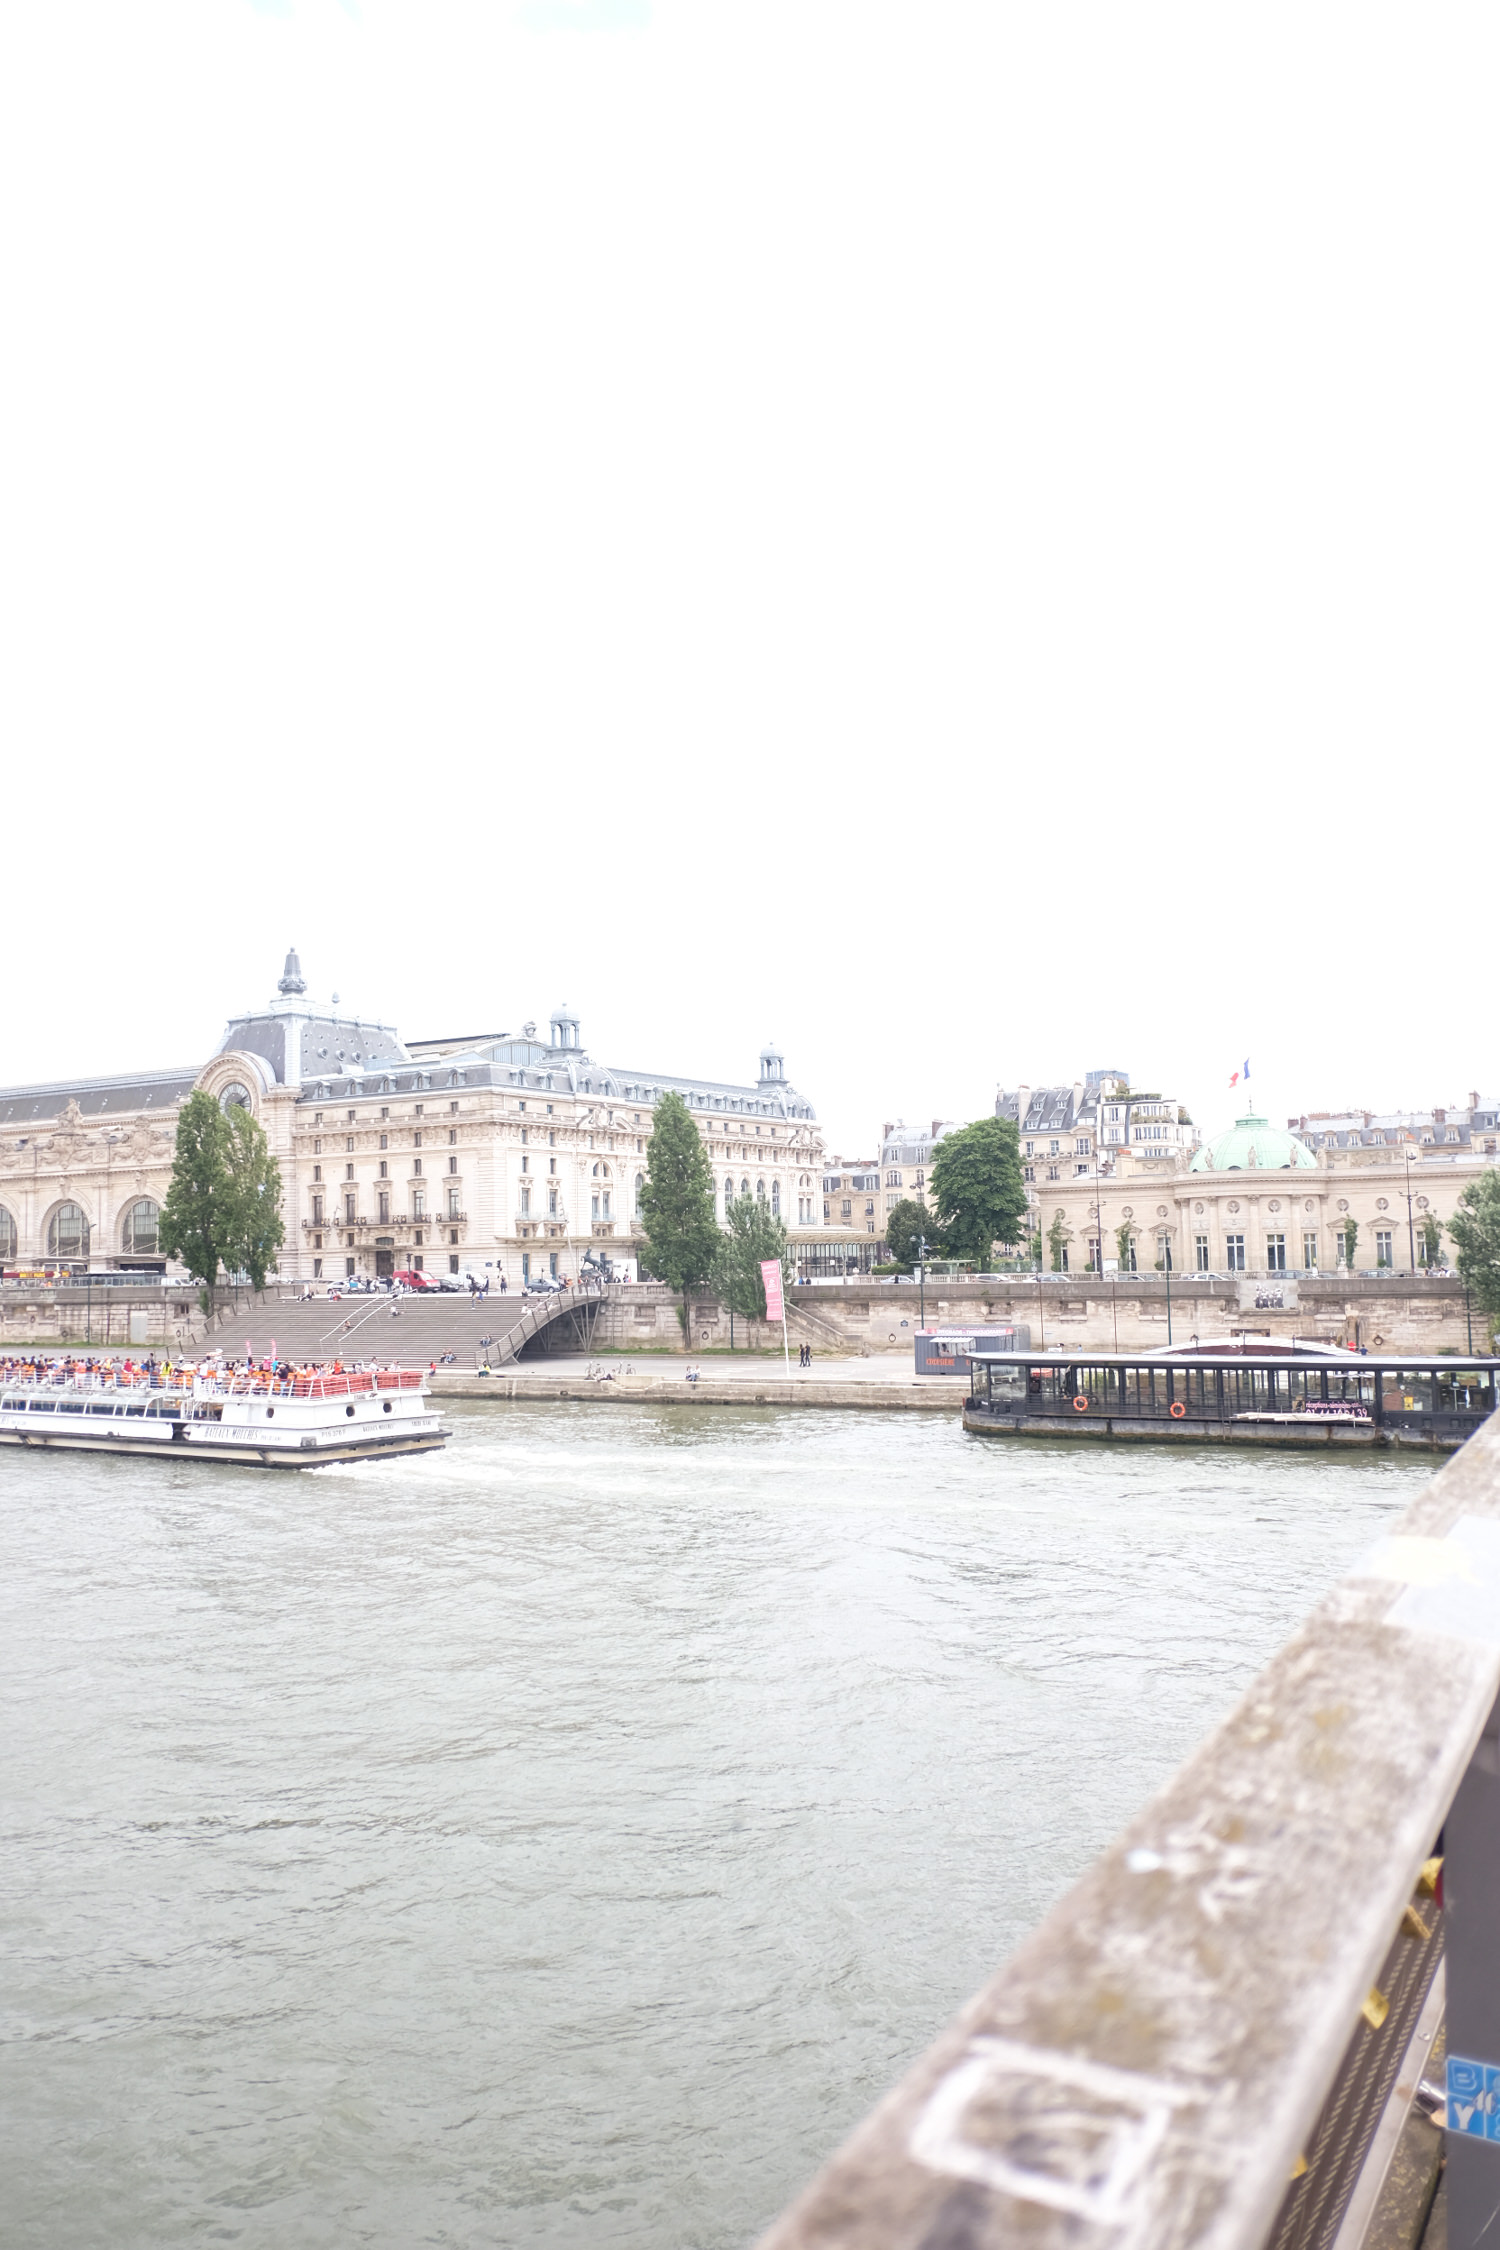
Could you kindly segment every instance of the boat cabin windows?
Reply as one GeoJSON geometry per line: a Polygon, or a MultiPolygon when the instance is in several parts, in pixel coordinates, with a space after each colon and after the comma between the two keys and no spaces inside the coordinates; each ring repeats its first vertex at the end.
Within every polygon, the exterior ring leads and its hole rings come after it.
{"type": "Polygon", "coordinates": [[[1137,1362],[1107,1354],[1090,1360],[1031,1362],[986,1356],[971,1358],[971,1411],[1071,1424],[1089,1415],[1113,1419],[1230,1424],[1282,1424],[1327,1420],[1373,1429],[1405,1426],[1425,1436],[1463,1437],[1495,1408],[1495,1370],[1484,1367],[1450,1366],[1404,1369],[1398,1363],[1340,1354],[1322,1358],[1238,1355],[1218,1359],[1145,1357],[1137,1362]]]}

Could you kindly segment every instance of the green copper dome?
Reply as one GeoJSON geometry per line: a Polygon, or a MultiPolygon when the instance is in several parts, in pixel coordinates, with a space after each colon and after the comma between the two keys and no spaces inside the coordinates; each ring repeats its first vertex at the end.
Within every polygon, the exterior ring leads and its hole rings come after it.
{"type": "Polygon", "coordinates": [[[1316,1159],[1310,1149],[1292,1133],[1272,1127],[1265,1118],[1246,1114],[1222,1134],[1200,1147],[1191,1159],[1189,1170],[1196,1172],[1260,1169],[1316,1169],[1316,1159]]]}

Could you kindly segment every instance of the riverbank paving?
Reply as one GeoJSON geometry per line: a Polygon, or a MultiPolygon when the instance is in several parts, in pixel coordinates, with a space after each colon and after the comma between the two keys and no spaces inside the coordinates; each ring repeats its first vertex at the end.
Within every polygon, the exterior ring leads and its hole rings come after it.
{"type": "Polygon", "coordinates": [[[560,1356],[507,1366],[488,1374],[462,1369],[439,1370],[431,1379],[436,1397],[540,1399],[654,1399],[689,1404],[856,1406],[861,1408],[958,1413],[968,1392],[967,1378],[916,1376],[909,1363],[898,1358],[815,1357],[812,1368],[787,1370],[780,1359],[671,1356],[560,1356]]]}

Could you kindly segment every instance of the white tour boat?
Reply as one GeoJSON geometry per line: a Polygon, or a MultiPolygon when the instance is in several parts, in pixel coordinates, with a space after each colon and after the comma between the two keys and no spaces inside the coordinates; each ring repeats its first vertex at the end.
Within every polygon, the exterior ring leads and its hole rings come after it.
{"type": "Polygon", "coordinates": [[[304,1468],[330,1462],[435,1450],[449,1437],[427,1393],[425,1372],[395,1368],[256,1370],[211,1367],[170,1371],[53,1369],[44,1365],[13,1370],[0,1381],[0,1443],[133,1454],[157,1453],[280,1468],[304,1468]]]}

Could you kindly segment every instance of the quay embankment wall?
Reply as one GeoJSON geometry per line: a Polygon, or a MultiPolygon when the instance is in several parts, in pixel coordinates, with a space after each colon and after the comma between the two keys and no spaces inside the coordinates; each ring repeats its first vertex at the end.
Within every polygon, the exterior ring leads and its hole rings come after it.
{"type": "Polygon", "coordinates": [[[35,1289],[0,1287],[0,1354],[22,1353],[55,1344],[84,1344],[115,1352],[148,1347],[183,1349],[198,1342],[206,1325],[194,1290],[150,1288],[137,1291],[108,1286],[91,1291],[76,1288],[35,1289]]]}
{"type": "MultiPolygon", "coordinates": [[[[1463,1284],[1453,1277],[1329,1277],[1297,1282],[1294,1310],[1243,1308],[1235,1279],[1174,1277],[1170,1285],[1170,1336],[1175,1345],[1243,1330],[1277,1340],[1304,1337],[1327,1343],[1427,1354],[1488,1349],[1488,1335],[1480,1315],[1467,1309],[1463,1284]]],[[[1026,1324],[1035,1348],[1101,1347],[1127,1350],[1164,1348],[1168,1341],[1169,1299],[1165,1278],[1152,1274],[1111,1283],[1088,1276],[1007,1276],[971,1281],[930,1280],[924,1293],[927,1326],[1026,1324]]],[[[915,1283],[903,1282],[813,1283],[787,1292],[791,1341],[838,1353],[911,1355],[922,1296],[915,1283]]],[[[612,1291],[594,1333],[595,1348],[704,1352],[730,1345],[728,1308],[714,1299],[694,1300],[691,1338],[684,1337],[675,1295],[648,1285],[612,1291]]],[[[779,1349],[780,1329],[735,1318],[734,1342],[746,1350],[779,1349]]]]}
{"type": "Polygon", "coordinates": [[[433,1395],[440,1400],[580,1401],[608,1404],[656,1403],[699,1408],[708,1406],[853,1408],[862,1410],[943,1413],[958,1420],[969,1391],[966,1379],[898,1379],[894,1368],[889,1382],[783,1372],[778,1363],[749,1375],[715,1374],[710,1366],[689,1383],[686,1367],[634,1365],[590,1378],[576,1369],[549,1371],[544,1361],[498,1370],[491,1375],[441,1370],[430,1379],[433,1395]]]}
{"type": "MultiPolygon", "coordinates": [[[[924,1297],[927,1326],[1019,1325],[1029,1327],[1034,1348],[1159,1349],[1173,1343],[1244,1332],[1427,1355],[1487,1349],[1487,1329],[1455,1277],[1330,1277],[1298,1281],[1293,1310],[1247,1308],[1233,1279],[1173,1277],[1169,1294],[1164,1278],[1153,1273],[1108,1283],[1089,1276],[1003,1276],[981,1280],[930,1280],[924,1297]]],[[[535,1302],[512,1293],[474,1303],[460,1295],[390,1300],[359,1297],[301,1303],[298,1290],[272,1288],[260,1297],[237,1297],[224,1304],[211,1335],[227,1349],[266,1351],[272,1338],[293,1356],[316,1357],[341,1348],[416,1360],[454,1350],[470,1365],[535,1302]]],[[[56,1289],[9,1286],[0,1290],[0,1351],[66,1340],[125,1350],[133,1344],[185,1348],[205,1341],[204,1322],[191,1287],[56,1289]]],[[[657,1284],[614,1285],[590,1312],[590,1345],[594,1352],[713,1355],[735,1352],[781,1354],[780,1326],[744,1321],[714,1297],[693,1298],[691,1333],[684,1334],[678,1296],[657,1284]]],[[[889,1356],[910,1365],[923,1302],[915,1283],[819,1282],[788,1291],[788,1331],[793,1346],[810,1343],[814,1357],[889,1356]]],[[[522,1347],[524,1366],[581,1348],[577,1330],[563,1320],[522,1347]]]]}

